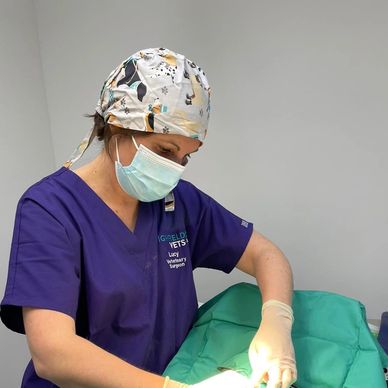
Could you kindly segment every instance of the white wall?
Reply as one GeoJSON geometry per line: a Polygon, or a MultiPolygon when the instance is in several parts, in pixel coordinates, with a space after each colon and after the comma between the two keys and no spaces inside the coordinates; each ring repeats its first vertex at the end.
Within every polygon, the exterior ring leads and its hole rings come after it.
{"type": "MultiPolygon", "coordinates": [[[[1,198],[0,205],[1,226],[0,231],[0,284],[1,300],[3,298],[8,268],[8,263],[17,202],[27,187],[51,172],[55,167],[53,148],[51,138],[43,79],[35,13],[33,2],[26,0],[9,1],[0,1],[0,82],[1,86],[0,101],[0,155],[1,173],[0,194],[1,198]]],[[[0,387],[20,387],[21,378],[30,356],[25,336],[11,331],[1,324],[0,329],[0,387]]]]}
{"type": "MultiPolygon", "coordinates": [[[[185,177],[240,216],[254,222],[256,228],[282,249],[293,267],[296,289],[316,289],[336,292],[359,300],[366,305],[368,318],[379,318],[382,311],[388,310],[387,265],[388,237],[388,155],[386,151],[388,140],[388,50],[388,2],[378,0],[264,1],[147,1],[62,1],[36,0],[39,46],[32,5],[29,1],[2,1],[0,14],[1,44],[0,78],[3,82],[0,107],[3,119],[0,161],[5,184],[1,185],[3,226],[1,230],[1,275],[4,287],[14,213],[18,197],[27,186],[62,165],[92,124],[82,114],[93,111],[103,82],[112,69],[132,53],[142,48],[163,46],[182,53],[204,68],[212,88],[212,109],[208,137],[200,152],[193,157],[185,177]],[[49,115],[53,149],[49,143],[49,115]],[[44,81],[41,74],[39,52],[42,60],[44,81]],[[43,86],[47,92],[47,110],[43,86]],[[16,156],[15,165],[9,163],[16,156]]],[[[214,270],[195,270],[199,300],[205,301],[229,285],[241,281],[255,281],[237,270],[227,275],[214,270]]],[[[10,344],[20,338],[2,327],[0,333],[10,344]]],[[[11,372],[4,364],[6,355],[0,351],[2,376],[11,372]]]]}
{"type": "MultiPolygon", "coordinates": [[[[66,160],[92,123],[81,114],[93,111],[103,82],[113,68],[135,51],[142,48],[164,46],[183,53],[204,68],[212,88],[212,108],[208,137],[204,146],[191,162],[185,176],[234,212],[254,222],[256,229],[276,243],[291,261],[297,289],[319,289],[342,293],[365,302],[369,317],[380,317],[381,312],[388,309],[388,288],[383,286],[387,274],[382,270],[388,256],[388,185],[386,172],[388,165],[387,143],[388,63],[388,3],[383,1],[240,1],[237,8],[235,1],[158,2],[96,1],[59,1],[36,0],[40,42],[57,167],[66,160]]],[[[242,279],[255,282],[237,271],[232,277],[209,270],[198,270],[196,276],[200,300],[206,300],[227,285],[242,279]]]]}

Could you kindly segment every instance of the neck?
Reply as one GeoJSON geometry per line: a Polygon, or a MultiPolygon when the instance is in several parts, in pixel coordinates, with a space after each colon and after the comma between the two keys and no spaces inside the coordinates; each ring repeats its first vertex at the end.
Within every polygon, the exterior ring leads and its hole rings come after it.
{"type": "Polygon", "coordinates": [[[95,159],[76,170],[73,171],[78,174],[105,202],[108,202],[118,206],[127,206],[135,208],[138,204],[138,199],[130,196],[125,192],[122,189],[117,180],[115,172],[115,167],[114,163],[105,152],[101,152],[95,159]]]}

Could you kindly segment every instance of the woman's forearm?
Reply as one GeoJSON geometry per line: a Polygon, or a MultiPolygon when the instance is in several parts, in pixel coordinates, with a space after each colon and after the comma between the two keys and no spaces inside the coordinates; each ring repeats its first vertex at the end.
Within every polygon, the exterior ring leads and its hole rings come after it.
{"type": "Polygon", "coordinates": [[[263,250],[260,255],[256,260],[255,266],[256,278],[257,282],[262,294],[263,303],[271,299],[275,299],[287,304],[292,305],[293,285],[293,279],[292,270],[287,259],[280,249],[274,244],[263,250]]]}
{"type": "Polygon", "coordinates": [[[108,352],[89,341],[77,335],[64,339],[59,343],[52,350],[41,370],[40,377],[44,378],[63,388],[154,388],[162,388],[164,383],[165,377],[145,371],[130,364],[116,356],[108,352]]]}

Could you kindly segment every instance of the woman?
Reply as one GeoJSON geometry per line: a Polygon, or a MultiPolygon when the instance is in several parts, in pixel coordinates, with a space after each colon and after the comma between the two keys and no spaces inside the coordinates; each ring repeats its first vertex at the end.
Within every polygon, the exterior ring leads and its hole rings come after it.
{"type": "MultiPolygon", "coordinates": [[[[235,267],[256,277],[263,295],[263,314],[260,327],[251,344],[249,354],[253,369],[252,384],[263,380],[276,387],[288,387],[296,378],[295,356],[291,339],[292,313],[291,305],[292,276],[288,261],[275,246],[253,229],[252,224],[234,215],[189,182],[180,179],[191,154],[198,151],[206,135],[210,109],[210,88],[203,70],[184,56],[164,48],[152,48],[136,52],[110,73],[102,88],[94,116],[94,126],[64,165],[58,170],[31,186],[20,198],[17,208],[7,283],[0,318],[8,328],[26,335],[32,357],[23,376],[22,387],[182,387],[187,386],[160,375],[182,343],[192,324],[198,306],[192,272],[197,266],[218,269],[228,273],[235,267]],[[69,168],[80,158],[95,136],[105,143],[102,151],[94,160],[73,171],[69,168]]],[[[210,380],[194,386],[219,386],[219,380],[210,380]]],[[[240,380],[235,386],[244,386],[240,380]]]]}

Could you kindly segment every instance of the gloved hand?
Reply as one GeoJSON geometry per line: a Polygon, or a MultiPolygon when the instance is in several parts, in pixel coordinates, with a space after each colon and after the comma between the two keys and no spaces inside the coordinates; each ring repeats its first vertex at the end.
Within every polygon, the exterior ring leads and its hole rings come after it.
{"type": "Polygon", "coordinates": [[[251,381],[255,387],[260,387],[260,383],[263,381],[267,383],[267,388],[288,388],[297,378],[297,374],[294,349],[291,336],[292,325],[294,320],[292,308],[288,305],[282,302],[275,300],[270,300],[262,305],[262,318],[260,326],[250,345],[248,353],[252,369],[251,381]]]}
{"type": "Polygon", "coordinates": [[[198,383],[193,385],[189,385],[190,388],[225,388],[229,387],[234,388],[252,388],[252,384],[248,378],[244,376],[239,373],[232,370],[227,370],[198,383]]]}

